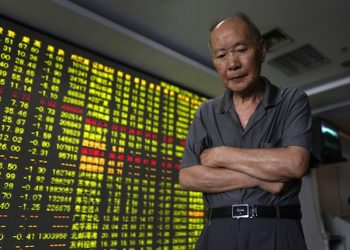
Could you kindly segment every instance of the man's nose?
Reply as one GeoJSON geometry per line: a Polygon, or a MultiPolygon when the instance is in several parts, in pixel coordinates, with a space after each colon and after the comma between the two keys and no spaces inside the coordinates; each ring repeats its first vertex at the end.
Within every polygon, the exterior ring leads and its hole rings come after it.
{"type": "Polygon", "coordinates": [[[241,68],[241,63],[239,58],[237,54],[231,51],[230,53],[229,51],[228,58],[228,69],[231,70],[237,70],[241,68]]]}

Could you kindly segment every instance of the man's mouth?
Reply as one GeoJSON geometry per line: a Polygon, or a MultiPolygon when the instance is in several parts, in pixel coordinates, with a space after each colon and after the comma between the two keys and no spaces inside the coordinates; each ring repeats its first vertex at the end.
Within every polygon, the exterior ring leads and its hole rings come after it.
{"type": "Polygon", "coordinates": [[[237,81],[242,79],[243,77],[244,79],[244,75],[240,75],[238,76],[230,77],[229,80],[237,81]]]}

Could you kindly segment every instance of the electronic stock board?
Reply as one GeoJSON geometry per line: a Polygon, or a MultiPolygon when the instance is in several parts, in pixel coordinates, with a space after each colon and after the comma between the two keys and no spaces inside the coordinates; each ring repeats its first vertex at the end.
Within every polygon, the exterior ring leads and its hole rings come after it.
{"type": "Polygon", "coordinates": [[[188,249],[192,249],[204,223],[204,206],[200,193],[180,190],[178,182],[178,172],[188,129],[197,107],[207,98],[188,90],[103,57],[4,18],[0,18],[0,191],[0,249],[188,249]]]}

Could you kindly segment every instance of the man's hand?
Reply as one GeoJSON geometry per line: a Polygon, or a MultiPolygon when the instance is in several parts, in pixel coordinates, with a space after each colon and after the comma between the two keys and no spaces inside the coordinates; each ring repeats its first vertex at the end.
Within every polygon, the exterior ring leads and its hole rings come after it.
{"type": "Polygon", "coordinates": [[[224,152],[226,147],[224,146],[220,146],[222,147],[217,147],[205,149],[201,154],[200,157],[201,165],[207,166],[210,167],[220,167],[218,163],[219,163],[220,158],[220,154],[224,154],[226,152],[224,152]]]}
{"type": "Polygon", "coordinates": [[[278,194],[282,192],[287,184],[284,182],[273,182],[259,181],[258,185],[256,185],[260,188],[273,194],[278,194]]]}

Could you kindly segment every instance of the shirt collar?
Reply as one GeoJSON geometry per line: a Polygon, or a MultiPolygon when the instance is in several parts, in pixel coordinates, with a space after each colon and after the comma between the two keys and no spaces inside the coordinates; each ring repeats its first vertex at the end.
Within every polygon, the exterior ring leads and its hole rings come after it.
{"type": "MultiPolygon", "coordinates": [[[[271,83],[267,78],[263,77],[261,77],[262,82],[264,83],[265,89],[264,95],[263,98],[262,103],[265,109],[269,107],[277,105],[280,101],[282,97],[281,96],[280,89],[276,86],[271,83]]],[[[220,113],[224,113],[228,111],[232,104],[232,100],[233,92],[232,90],[226,89],[222,98],[220,98],[219,102],[215,110],[215,112],[220,113]]]]}

